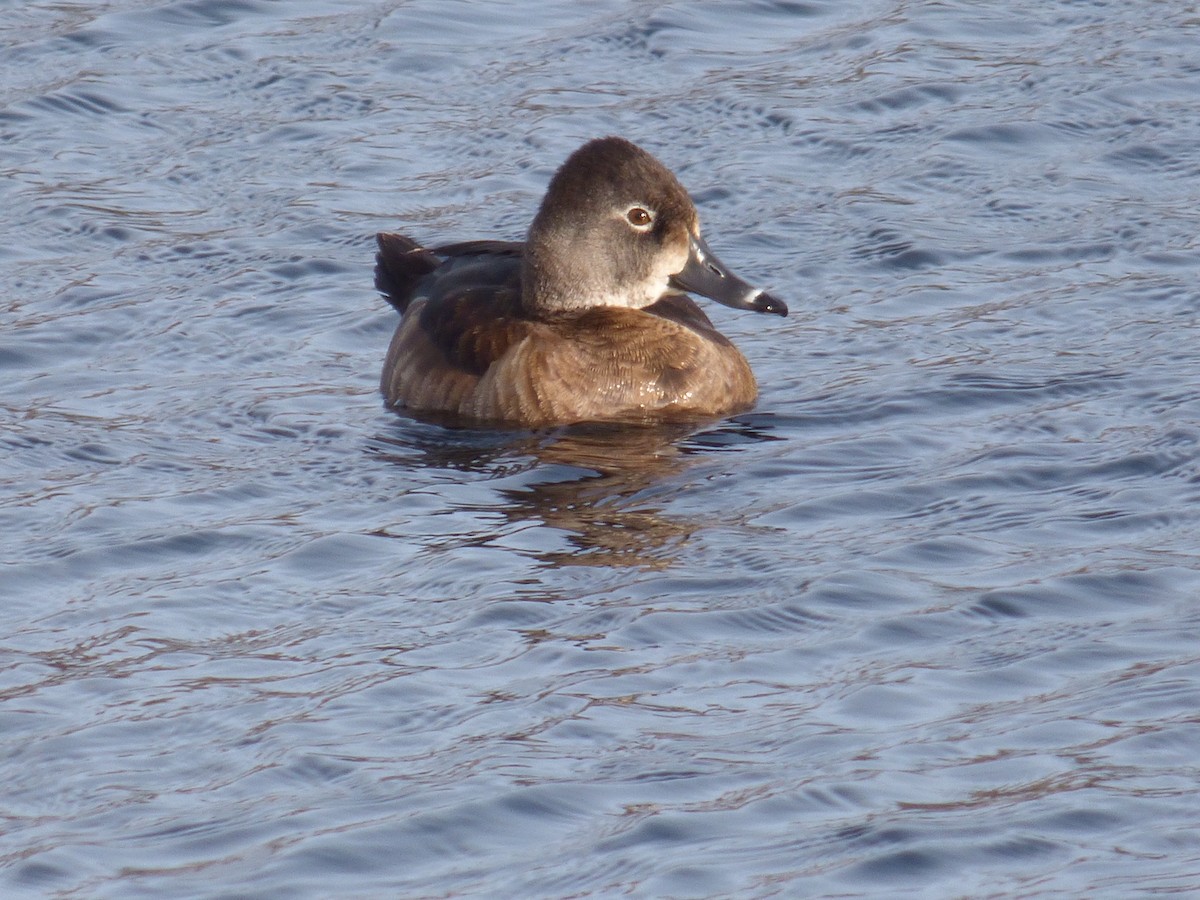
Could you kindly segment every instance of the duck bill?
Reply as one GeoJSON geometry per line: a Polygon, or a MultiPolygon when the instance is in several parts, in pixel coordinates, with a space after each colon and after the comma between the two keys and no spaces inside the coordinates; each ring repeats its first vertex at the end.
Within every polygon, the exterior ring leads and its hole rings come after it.
{"type": "Polygon", "coordinates": [[[693,234],[690,239],[688,260],[683,269],[670,278],[671,285],[678,289],[702,295],[732,308],[771,313],[786,316],[789,311],[785,303],[743,281],[731,272],[712,252],[702,238],[693,234]]]}

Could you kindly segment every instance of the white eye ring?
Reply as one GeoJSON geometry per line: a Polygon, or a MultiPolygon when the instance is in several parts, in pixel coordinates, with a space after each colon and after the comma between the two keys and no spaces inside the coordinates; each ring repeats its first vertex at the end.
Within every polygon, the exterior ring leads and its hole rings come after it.
{"type": "Polygon", "coordinates": [[[637,231],[642,232],[649,231],[653,226],[655,217],[653,212],[647,208],[641,205],[635,205],[628,209],[625,214],[625,218],[628,224],[637,231]]]}

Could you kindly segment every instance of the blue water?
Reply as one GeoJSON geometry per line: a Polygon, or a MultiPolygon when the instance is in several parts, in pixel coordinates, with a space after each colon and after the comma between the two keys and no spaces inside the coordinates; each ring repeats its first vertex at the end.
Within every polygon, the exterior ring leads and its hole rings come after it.
{"type": "Polygon", "coordinates": [[[1200,24],[1193,3],[1032,2],[545,2],[318,2],[114,0],[9,4],[0,18],[0,599],[0,893],[7,897],[747,896],[1115,897],[1200,894],[1200,24]],[[585,138],[623,133],[663,159],[695,194],[710,245],[735,269],[790,302],[789,319],[711,310],[755,367],[763,392],[754,412],[687,431],[472,432],[412,422],[382,408],[376,380],[396,317],[372,290],[373,232],[394,228],[428,241],[521,236],[554,167],[585,138]]]}

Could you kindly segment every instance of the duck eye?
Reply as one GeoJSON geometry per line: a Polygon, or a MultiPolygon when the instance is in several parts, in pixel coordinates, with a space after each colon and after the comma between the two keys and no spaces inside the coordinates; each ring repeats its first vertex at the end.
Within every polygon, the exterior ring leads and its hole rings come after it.
{"type": "Polygon", "coordinates": [[[626,215],[628,222],[637,229],[645,229],[652,223],[653,219],[652,215],[646,209],[636,206],[629,209],[626,215]]]}

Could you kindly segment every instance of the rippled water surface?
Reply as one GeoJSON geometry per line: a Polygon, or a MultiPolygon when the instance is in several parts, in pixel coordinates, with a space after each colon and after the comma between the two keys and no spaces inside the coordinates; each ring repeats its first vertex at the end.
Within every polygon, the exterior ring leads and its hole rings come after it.
{"type": "Polygon", "coordinates": [[[0,375],[0,598],[0,890],[6,897],[877,896],[1113,897],[1200,894],[1200,19],[1192,3],[879,1],[861,2],[318,2],[116,0],[8,4],[0,21],[0,375]],[[733,267],[791,302],[787,320],[715,309],[714,321],[746,351],[763,387],[756,411],[689,431],[484,432],[415,423],[383,409],[376,378],[396,317],[372,291],[373,232],[394,228],[431,241],[521,235],[555,166],[583,139],[611,132],[634,138],[674,168],[697,199],[710,243],[733,267]]]}

